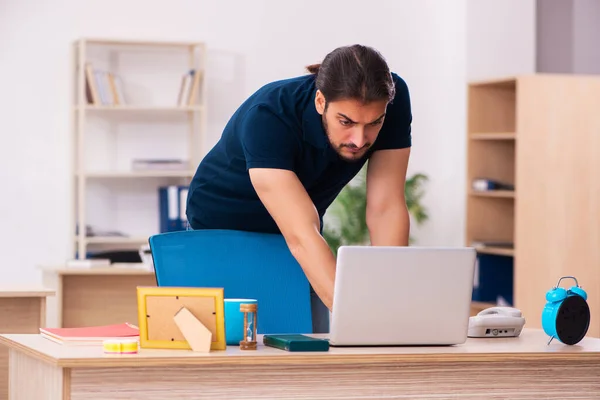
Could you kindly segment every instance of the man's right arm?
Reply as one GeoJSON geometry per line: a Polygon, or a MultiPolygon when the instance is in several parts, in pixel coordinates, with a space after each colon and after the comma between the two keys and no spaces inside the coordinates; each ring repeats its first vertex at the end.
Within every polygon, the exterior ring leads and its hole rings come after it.
{"type": "Polygon", "coordinates": [[[332,309],[335,274],[335,258],[327,243],[320,233],[320,226],[319,217],[312,201],[301,183],[293,171],[283,169],[261,168],[250,168],[249,172],[252,183],[260,199],[275,221],[286,241],[291,252],[302,268],[313,288],[328,309],[332,309]]]}
{"type": "Polygon", "coordinates": [[[240,137],[251,182],[259,198],[279,228],[291,252],[302,268],[313,289],[328,308],[332,309],[335,274],[335,258],[327,243],[320,233],[320,223],[318,213],[306,190],[295,173],[295,161],[301,152],[301,142],[295,127],[290,126],[279,112],[271,110],[268,106],[258,105],[249,110],[244,116],[240,126],[240,137]]]}

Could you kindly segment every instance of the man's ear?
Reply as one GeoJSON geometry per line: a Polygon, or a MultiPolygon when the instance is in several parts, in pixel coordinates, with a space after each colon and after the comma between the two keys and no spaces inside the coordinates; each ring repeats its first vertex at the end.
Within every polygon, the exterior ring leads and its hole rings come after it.
{"type": "Polygon", "coordinates": [[[317,90],[315,97],[315,104],[317,112],[322,115],[325,111],[326,104],[326,100],[324,96],[320,90],[317,90]]]}

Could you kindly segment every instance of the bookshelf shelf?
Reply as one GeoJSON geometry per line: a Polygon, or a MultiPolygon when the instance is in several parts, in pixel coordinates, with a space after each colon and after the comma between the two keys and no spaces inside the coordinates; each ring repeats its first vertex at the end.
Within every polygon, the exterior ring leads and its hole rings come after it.
{"type": "MultiPolygon", "coordinates": [[[[597,246],[600,233],[600,153],[600,114],[596,113],[600,105],[600,77],[568,74],[534,74],[473,82],[468,85],[466,219],[465,244],[475,247],[479,255],[478,276],[484,283],[512,280],[512,305],[522,310],[525,316],[540,315],[545,304],[545,295],[561,276],[576,276],[582,286],[587,287],[590,310],[593,315],[600,313],[600,253],[597,246]],[[472,184],[475,179],[488,179],[511,185],[515,190],[475,191],[472,184]],[[493,278],[481,279],[487,272],[493,278]]],[[[600,323],[593,321],[587,334],[600,336],[600,323]]],[[[529,317],[528,322],[532,328],[541,328],[541,320],[529,317]]],[[[493,294],[473,299],[489,305],[488,299],[497,296],[493,294]]]]}
{"type": "MultiPolygon", "coordinates": [[[[84,242],[90,244],[132,244],[139,245],[146,244],[150,235],[146,236],[125,237],[115,236],[105,236],[107,237],[98,236],[88,237],[84,239],[84,242]]],[[[78,237],[75,241],[79,242],[78,237]]]]}
{"type": "MultiPolygon", "coordinates": [[[[112,172],[87,172],[83,174],[83,177],[100,179],[107,178],[123,179],[136,178],[161,178],[165,177],[182,178],[190,178],[194,176],[194,171],[179,171],[157,170],[150,171],[128,171],[118,172],[120,171],[112,172]]],[[[77,174],[78,177],[81,174],[77,174]]]]}
{"type": "MultiPolygon", "coordinates": [[[[132,40],[93,38],[86,38],[83,44],[100,46],[121,47],[133,47],[134,49],[143,47],[158,48],[167,48],[171,49],[176,48],[184,48],[205,47],[205,42],[175,41],[156,40],[152,41],[144,40],[132,40]]],[[[82,44],[82,42],[79,42],[74,45],[82,44]]]]}
{"type": "MultiPolygon", "coordinates": [[[[162,194],[165,186],[184,188],[188,185],[204,153],[203,143],[207,125],[206,121],[207,89],[205,82],[207,55],[205,42],[84,38],[74,42],[72,46],[73,100],[72,105],[73,125],[74,229],[75,258],[84,259],[92,252],[130,249],[137,251],[148,242],[148,236],[161,232],[162,194]],[[100,233],[118,234],[109,237],[100,233]]],[[[184,206],[181,192],[178,207],[184,206]]]]}
{"type": "Polygon", "coordinates": [[[516,133],[512,132],[496,132],[482,133],[476,132],[469,134],[469,138],[473,140],[516,140],[516,133]]]}
{"type": "Polygon", "coordinates": [[[484,254],[498,255],[505,256],[514,256],[514,249],[508,248],[497,247],[489,246],[486,246],[482,247],[476,247],[476,251],[479,253],[484,254]]]}
{"type": "Polygon", "coordinates": [[[114,112],[199,112],[203,111],[203,106],[153,106],[135,105],[129,106],[125,105],[115,106],[105,105],[107,106],[95,105],[92,106],[88,105],[83,106],[74,106],[75,110],[80,111],[98,111],[107,112],[105,111],[114,112]]]}
{"type": "Polygon", "coordinates": [[[486,87],[492,87],[496,88],[507,87],[512,89],[515,85],[519,76],[502,76],[504,77],[499,77],[487,79],[475,80],[469,83],[469,87],[474,88],[472,87],[477,87],[481,86],[486,87]]]}
{"type": "Polygon", "coordinates": [[[489,191],[471,191],[468,193],[472,196],[480,197],[501,198],[515,198],[515,191],[507,190],[491,190],[489,191]]]}

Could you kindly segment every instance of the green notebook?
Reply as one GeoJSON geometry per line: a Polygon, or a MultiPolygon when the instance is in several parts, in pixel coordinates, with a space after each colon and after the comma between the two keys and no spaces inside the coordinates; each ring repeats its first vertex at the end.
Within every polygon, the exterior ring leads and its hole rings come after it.
{"type": "Polygon", "coordinates": [[[324,339],[319,339],[300,334],[265,334],[263,337],[263,343],[268,346],[288,351],[295,352],[318,351],[329,351],[329,342],[324,339]]]}

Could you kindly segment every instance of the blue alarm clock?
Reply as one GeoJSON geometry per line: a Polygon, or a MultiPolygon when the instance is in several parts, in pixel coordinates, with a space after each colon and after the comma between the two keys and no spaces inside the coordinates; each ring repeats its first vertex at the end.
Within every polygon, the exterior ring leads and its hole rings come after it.
{"type": "Polygon", "coordinates": [[[555,338],[561,342],[568,345],[574,345],[584,338],[588,330],[590,323],[590,310],[587,301],[587,294],[579,285],[576,278],[571,276],[560,277],[556,286],[546,293],[546,298],[547,302],[542,313],[542,326],[544,331],[550,338],[548,344],[555,338]],[[575,285],[567,289],[559,286],[562,279],[570,279],[575,280],[575,285]]]}

